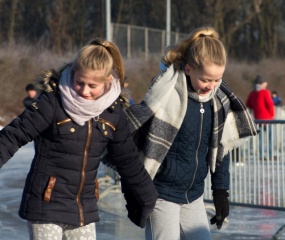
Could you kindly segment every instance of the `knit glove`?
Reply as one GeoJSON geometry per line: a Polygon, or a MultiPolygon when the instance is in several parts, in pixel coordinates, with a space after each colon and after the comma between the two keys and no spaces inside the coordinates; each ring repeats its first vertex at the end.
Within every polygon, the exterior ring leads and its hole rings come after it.
{"type": "Polygon", "coordinates": [[[147,220],[147,219],[153,210],[155,205],[156,204],[151,205],[141,206],[129,188],[127,187],[125,182],[121,180],[122,191],[124,194],[124,195],[126,202],[126,208],[128,212],[128,218],[136,225],[142,228],[145,228],[147,220]]]}
{"type": "Polygon", "coordinates": [[[220,189],[218,190],[213,190],[213,197],[214,205],[216,210],[216,214],[210,221],[211,224],[216,224],[217,228],[220,229],[221,229],[223,223],[225,218],[229,215],[229,199],[228,201],[229,194],[226,190],[220,189]]]}

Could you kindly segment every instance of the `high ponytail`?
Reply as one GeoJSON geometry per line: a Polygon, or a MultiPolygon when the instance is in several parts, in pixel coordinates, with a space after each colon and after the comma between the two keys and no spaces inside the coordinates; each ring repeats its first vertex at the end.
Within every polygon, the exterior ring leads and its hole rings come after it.
{"type": "Polygon", "coordinates": [[[219,36],[217,32],[213,28],[209,27],[203,27],[197,29],[190,33],[190,35],[182,40],[176,44],[166,49],[166,53],[162,60],[167,65],[173,64],[176,70],[183,70],[182,66],[188,64],[197,69],[202,69],[205,63],[212,63],[217,65],[222,66],[226,65],[226,52],[222,42],[219,40],[219,36]]]}

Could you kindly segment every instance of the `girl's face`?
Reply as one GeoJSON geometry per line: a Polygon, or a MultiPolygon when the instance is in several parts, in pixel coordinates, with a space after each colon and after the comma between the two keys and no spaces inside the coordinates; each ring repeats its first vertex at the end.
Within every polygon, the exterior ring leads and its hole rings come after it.
{"type": "Polygon", "coordinates": [[[210,64],[204,66],[204,69],[200,70],[198,70],[191,68],[189,64],[186,64],[185,69],[185,74],[189,76],[191,81],[191,84],[194,89],[198,94],[199,95],[206,95],[210,93],[213,89],[219,85],[222,80],[222,77],[225,70],[225,66],[220,66],[213,64],[208,65],[210,64]]]}
{"type": "Polygon", "coordinates": [[[78,70],[74,72],[73,81],[74,79],[74,89],[80,97],[81,97],[88,100],[94,100],[104,94],[104,91],[106,87],[110,82],[112,78],[111,74],[110,76],[106,78],[106,74],[105,70],[78,70]]]}

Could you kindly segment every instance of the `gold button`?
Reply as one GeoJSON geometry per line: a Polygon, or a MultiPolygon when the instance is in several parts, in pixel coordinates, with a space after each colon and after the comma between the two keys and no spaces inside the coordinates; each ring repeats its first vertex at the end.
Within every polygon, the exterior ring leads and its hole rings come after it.
{"type": "Polygon", "coordinates": [[[75,132],[75,128],[70,128],[70,132],[75,132]]]}
{"type": "Polygon", "coordinates": [[[47,190],[48,193],[52,192],[52,191],[49,187],[47,190]]]}
{"type": "Polygon", "coordinates": [[[120,99],[121,102],[124,100],[120,99]]]}
{"type": "Polygon", "coordinates": [[[109,134],[108,133],[107,131],[104,131],[104,134],[105,136],[109,134]]]}
{"type": "Polygon", "coordinates": [[[114,103],[117,104],[117,101],[114,103]]]}
{"type": "Polygon", "coordinates": [[[112,106],[113,109],[116,107],[112,106]]]}
{"type": "Polygon", "coordinates": [[[56,85],[56,83],[51,84],[55,87],[56,85]]]}

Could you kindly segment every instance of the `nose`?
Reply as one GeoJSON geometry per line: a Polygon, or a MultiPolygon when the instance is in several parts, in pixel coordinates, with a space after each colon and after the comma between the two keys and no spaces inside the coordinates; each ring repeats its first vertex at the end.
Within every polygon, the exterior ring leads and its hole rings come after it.
{"type": "Polygon", "coordinates": [[[213,83],[212,81],[208,83],[207,87],[209,90],[213,90],[214,89],[216,85],[214,81],[213,83]]]}
{"type": "Polygon", "coordinates": [[[86,86],[82,86],[80,89],[80,94],[83,96],[87,96],[89,92],[88,91],[88,87],[86,86]]]}

